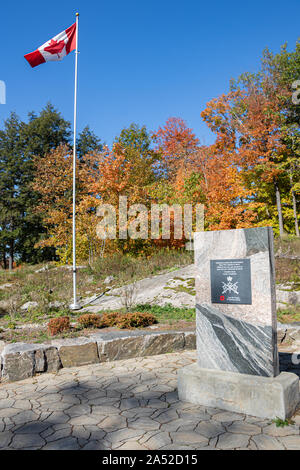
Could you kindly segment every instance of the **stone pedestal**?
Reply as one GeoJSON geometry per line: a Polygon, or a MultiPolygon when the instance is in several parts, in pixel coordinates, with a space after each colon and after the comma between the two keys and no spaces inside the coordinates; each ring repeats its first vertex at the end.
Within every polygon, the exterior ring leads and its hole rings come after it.
{"type": "Polygon", "coordinates": [[[266,377],[236,373],[234,372],[199,368],[198,364],[193,364],[180,369],[178,377],[178,391],[180,400],[204,406],[218,408],[229,411],[247,414],[256,417],[274,419],[278,417],[283,420],[292,416],[299,402],[299,382],[298,378],[295,374],[283,372],[275,377],[266,377]]]}

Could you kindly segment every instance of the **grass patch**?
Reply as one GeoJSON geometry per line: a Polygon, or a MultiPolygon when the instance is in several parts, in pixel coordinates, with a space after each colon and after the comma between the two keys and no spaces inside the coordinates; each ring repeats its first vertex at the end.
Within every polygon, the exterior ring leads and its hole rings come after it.
{"type": "Polygon", "coordinates": [[[286,235],[281,238],[276,238],[274,242],[274,249],[275,253],[278,257],[280,255],[291,256],[300,256],[300,238],[295,236],[296,235],[286,235]]]}
{"type": "Polygon", "coordinates": [[[175,307],[169,304],[162,306],[147,304],[140,304],[135,307],[136,310],[143,312],[147,312],[153,314],[157,319],[159,323],[174,322],[180,320],[190,321],[194,321],[196,317],[195,308],[183,308],[175,307]]]}
{"type": "Polygon", "coordinates": [[[118,285],[136,281],[165,271],[170,272],[180,267],[193,263],[193,253],[186,250],[168,250],[160,250],[150,257],[136,257],[125,255],[116,254],[106,258],[98,259],[90,269],[90,272],[98,279],[104,279],[108,276],[114,276],[114,284],[118,285]]]}
{"type": "Polygon", "coordinates": [[[283,309],[279,309],[277,312],[277,318],[279,322],[283,323],[287,323],[300,322],[300,307],[299,305],[295,306],[290,305],[283,309]]]}

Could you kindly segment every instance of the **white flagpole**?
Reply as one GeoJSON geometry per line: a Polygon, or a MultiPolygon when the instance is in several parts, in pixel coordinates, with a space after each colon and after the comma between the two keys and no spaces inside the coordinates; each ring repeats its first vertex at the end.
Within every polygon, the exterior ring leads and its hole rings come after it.
{"type": "Polygon", "coordinates": [[[74,97],[74,126],[73,159],[73,229],[72,236],[73,244],[72,242],[73,252],[73,302],[70,306],[71,310],[76,310],[81,308],[77,301],[76,282],[76,225],[76,141],[77,107],[77,79],[78,57],[78,25],[79,13],[76,13],[76,39],[75,62],[75,74],[74,97]]]}

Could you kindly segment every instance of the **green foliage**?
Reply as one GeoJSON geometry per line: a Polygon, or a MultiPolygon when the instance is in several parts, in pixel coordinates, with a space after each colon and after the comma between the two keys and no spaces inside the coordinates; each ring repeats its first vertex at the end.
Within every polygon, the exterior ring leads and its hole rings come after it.
{"type": "Polygon", "coordinates": [[[193,321],[196,317],[195,308],[183,308],[175,307],[169,304],[162,306],[147,304],[138,304],[135,308],[141,312],[146,311],[155,315],[160,323],[168,321],[170,322],[178,320],[193,321]]]}
{"type": "MultiPolygon", "coordinates": [[[[118,146],[124,153],[125,151],[126,160],[132,164],[131,179],[131,184],[133,185],[142,177],[144,186],[151,184],[155,179],[155,165],[159,158],[159,154],[152,149],[152,140],[145,126],[140,127],[133,122],[128,128],[124,128],[116,139],[114,145],[118,146]]],[[[145,203],[144,199],[140,201],[137,201],[145,203]]]]}
{"type": "Polygon", "coordinates": [[[90,126],[87,126],[79,133],[77,141],[77,154],[79,158],[79,159],[83,159],[84,155],[88,154],[89,152],[96,151],[101,151],[103,148],[101,141],[89,127],[90,126]]]}
{"type": "Polygon", "coordinates": [[[276,419],[273,419],[272,422],[276,424],[276,427],[283,427],[295,424],[295,422],[293,420],[289,419],[282,420],[281,418],[276,417],[276,419]]]}
{"type": "MultiPolygon", "coordinates": [[[[260,225],[267,224],[272,225],[277,236],[279,234],[278,209],[276,205],[274,183],[278,186],[281,201],[277,201],[277,205],[281,203],[281,207],[283,219],[283,228],[286,233],[299,233],[299,216],[297,212],[297,204],[299,207],[300,185],[300,166],[299,162],[300,150],[300,115],[298,86],[296,82],[300,75],[300,42],[298,41],[294,50],[288,51],[287,44],[283,44],[279,53],[274,53],[267,49],[263,51],[260,70],[256,73],[244,73],[236,80],[231,80],[231,90],[242,90],[247,93],[261,94],[274,105],[268,111],[268,116],[276,115],[282,148],[282,152],[274,152],[272,159],[277,171],[276,179],[268,182],[263,182],[264,167],[253,172],[246,171],[244,176],[248,179],[248,186],[255,187],[254,199],[261,204],[258,214],[260,225]]],[[[243,116],[237,112],[240,120],[243,116]]]]}
{"type": "MultiPolygon", "coordinates": [[[[32,183],[35,175],[34,156],[43,159],[52,150],[63,144],[69,145],[71,137],[70,122],[65,120],[52,104],[48,103],[44,109],[38,115],[33,112],[29,113],[27,123],[20,120],[14,112],[4,123],[3,130],[0,130],[0,255],[4,261],[9,256],[12,264],[15,258],[23,262],[36,263],[45,260],[56,260],[55,249],[49,247],[35,248],[35,244],[46,235],[46,229],[43,224],[42,217],[36,210],[39,200],[39,194],[33,190],[32,183]]],[[[78,150],[81,157],[85,152],[102,148],[100,141],[87,126],[79,135],[78,144],[78,150]]]]}
{"type": "Polygon", "coordinates": [[[34,262],[43,259],[53,258],[53,250],[46,249],[38,250],[33,247],[45,231],[40,216],[34,211],[38,201],[38,196],[32,189],[31,185],[34,175],[33,157],[38,154],[42,159],[50,149],[57,146],[61,142],[68,142],[70,136],[69,123],[62,118],[52,105],[48,104],[41,112],[39,116],[29,113],[29,123],[22,122],[14,112],[4,123],[4,129],[0,131],[0,249],[4,261],[9,254],[11,264],[15,257],[23,261],[34,262]]]}

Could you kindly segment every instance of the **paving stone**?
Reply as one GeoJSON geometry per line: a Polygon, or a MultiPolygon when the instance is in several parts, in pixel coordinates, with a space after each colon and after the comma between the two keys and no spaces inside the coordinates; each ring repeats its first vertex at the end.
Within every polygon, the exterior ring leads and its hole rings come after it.
{"type": "MultiPolygon", "coordinates": [[[[279,441],[274,437],[269,436],[264,434],[259,434],[261,435],[254,436],[251,438],[254,442],[259,450],[282,450],[285,448],[284,447],[280,441],[279,441]]],[[[283,439],[282,437],[281,440],[283,439]]]]}
{"type": "Polygon", "coordinates": [[[144,407],[136,407],[138,408],[133,408],[129,410],[121,411],[120,415],[124,417],[128,418],[132,420],[138,417],[150,416],[153,415],[153,409],[144,407]]]}
{"type": "Polygon", "coordinates": [[[43,448],[45,450],[75,450],[80,449],[80,447],[76,438],[72,437],[68,437],[60,439],[59,439],[53,442],[50,442],[46,444],[43,448]]]}
{"type": "Polygon", "coordinates": [[[140,443],[136,441],[132,441],[128,440],[130,441],[126,442],[119,447],[118,446],[118,450],[147,450],[147,448],[140,444],[140,443]]]}
{"type": "Polygon", "coordinates": [[[199,423],[195,429],[195,431],[205,437],[210,439],[215,437],[225,432],[224,428],[221,424],[214,421],[203,421],[199,423]]]}
{"type": "Polygon", "coordinates": [[[42,404],[46,405],[47,404],[57,403],[57,402],[61,401],[62,397],[61,394],[57,393],[47,393],[39,398],[38,401],[42,404]]]}
{"type": "Polygon", "coordinates": [[[98,430],[92,430],[90,434],[89,440],[96,440],[101,441],[107,434],[108,433],[101,429],[96,429],[98,430]]]}
{"type": "Polygon", "coordinates": [[[92,407],[92,415],[100,414],[101,415],[106,415],[119,414],[120,412],[120,411],[117,407],[106,405],[98,405],[92,407]]]}
{"type": "Polygon", "coordinates": [[[91,413],[91,406],[87,404],[83,404],[85,405],[76,405],[69,408],[65,411],[66,414],[71,417],[75,417],[83,415],[87,415],[91,413]]]}
{"type": "Polygon", "coordinates": [[[64,428],[56,431],[48,436],[42,436],[46,439],[47,443],[59,440],[60,439],[70,436],[72,432],[71,426],[66,427],[68,428],[64,428]]]}
{"type": "MultiPolygon", "coordinates": [[[[66,423],[63,423],[53,424],[52,427],[54,431],[62,429],[69,427],[69,424],[65,422],[66,423]]],[[[53,421],[56,422],[58,421],[53,421]]]]}
{"type": "Polygon", "coordinates": [[[133,408],[139,407],[140,405],[140,403],[138,399],[133,397],[133,398],[126,399],[122,400],[120,407],[120,410],[125,411],[125,410],[129,410],[133,408]]]}
{"type": "Polygon", "coordinates": [[[169,408],[168,403],[165,402],[165,401],[158,399],[151,399],[147,405],[147,406],[156,410],[157,409],[167,409],[169,408]]]}
{"type": "Polygon", "coordinates": [[[14,428],[14,432],[18,434],[34,434],[43,432],[46,429],[50,427],[50,424],[46,422],[38,421],[31,421],[31,422],[24,425],[20,427],[14,428]]]}
{"type": "Polygon", "coordinates": [[[244,419],[244,415],[227,411],[223,411],[225,412],[218,413],[213,415],[213,419],[216,421],[223,422],[232,422],[238,420],[242,420],[244,419]]]}
{"type": "Polygon", "coordinates": [[[65,411],[73,405],[69,404],[67,404],[61,401],[54,401],[50,403],[43,403],[40,408],[42,412],[43,411],[48,411],[52,412],[65,410],[63,411],[65,411]]]}
{"type": "Polygon", "coordinates": [[[262,433],[261,432],[261,428],[253,424],[247,423],[243,421],[235,421],[235,422],[228,426],[227,427],[227,431],[238,434],[254,435],[262,433]]]}
{"type": "Polygon", "coordinates": [[[250,437],[251,436],[243,435],[245,434],[240,435],[227,432],[223,434],[222,434],[218,437],[217,446],[218,448],[223,450],[247,447],[249,443],[250,437]]]}
{"type": "Polygon", "coordinates": [[[16,400],[14,404],[14,408],[18,409],[29,410],[32,408],[32,403],[28,400],[16,400]]]}
{"type": "Polygon", "coordinates": [[[123,441],[127,441],[132,438],[136,438],[137,441],[144,433],[142,431],[133,429],[125,428],[107,433],[106,438],[106,440],[112,443],[120,442],[123,441]]]}
{"type": "Polygon", "coordinates": [[[67,396],[63,396],[61,400],[63,403],[67,403],[71,405],[80,405],[81,403],[81,401],[79,397],[75,396],[69,396],[65,395],[67,396]]]}
{"type": "MultiPolygon", "coordinates": [[[[174,451],[183,450],[194,450],[194,448],[193,446],[183,445],[179,445],[179,443],[173,443],[175,444],[171,444],[161,447],[160,450],[171,450],[169,451],[176,450],[174,451]]],[[[202,444],[205,446],[206,446],[206,444],[202,444]]],[[[202,447],[201,448],[202,450],[202,447]]]]}
{"type": "Polygon", "coordinates": [[[171,432],[170,435],[172,439],[173,443],[178,443],[182,444],[187,443],[190,445],[196,444],[200,444],[205,443],[207,446],[208,442],[208,439],[198,433],[194,432],[171,432]]]}
{"type": "Polygon", "coordinates": [[[15,401],[14,399],[8,398],[6,399],[4,399],[0,400],[0,410],[8,408],[13,406],[15,401]]]}
{"type": "Polygon", "coordinates": [[[256,443],[251,440],[253,439],[250,439],[250,441],[248,445],[248,449],[251,450],[258,450],[258,448],[256,444],[254,444],[256,443]]]}
{"type": "Polygon", "coordinates": [[[85,446],[88,442],[88,439],[81,438],[77,438],[78,443],[81,448],[85,446]]]}
{"type": "Polygon", "coordinates": [[[292,435],[294,436],[290,436],[282,437],[280,438],[280,442],[289,450],[298,450],[299,452],[300,446],[300,436],[298,435],[292,435]]]}
{"type": "Polygon", "coordinates": [[[194,422],[207,421],[212,419],[210,415],[204,411],[194,410],[178,410],[177,405],[176,406],[176,410],[177,410],[180,417],[180,418],[184,419],[188,421],[193,420],[194,422]]]}
{"type": "Polygon", "coordinates": [[[18,409],[18,414],[14,416],[13,415],[13,420],[16,425],[20,425],[25,424],[32,421],[37,421],[40,415],[31,410],[21,411],[20,413],[18,409]]]}
{"type": "Polygon", "coordinates": [[[165,446],[172,444],[171,439],[168,432],[159,432],[146,441],[144,444],[148,449],[153,450],[159,449],[165,446]]]}
{"type": "Polygon", "coordinates": [[[100,421],[99,420],[96,416],[94,417],[91,415],[84,415],[82,416],[78,416],[71,419],[70,418],[69,424],[72,425],[83,425],[96,424],[100,421]]]}
{"type": "Polygon", "coordinates": [[[73,436],[79,439],[88,439],[91,433],[90,432],[87,428],[81,425],[74,425],[76,426],[72,426],[72,436],[73,436]]]}
{"type": "Polygon", "coordinates": [[[46,442],[44,439],[37,434],[15,434],[12,441],[10,446],[14,449],[33,448],[41,448],[46,442]]]}
{"type": "Polygon", "coordinates": [[[138,429],[145,432],[148,431],[159,429],[160,425],[155,421],[149,418],[145,417],[138,417],[135,421],[128,420],[128,427],[134,429],[138,429]]]}
{"type": "Polygon", "coordinates": [[[299,423],[279,429],[271,421],[212,408],[208,408],[178,401],[176,387],[176,371],[184,364],[194,362],[195,353],[185,353],[150,358],[138,358],[120,361],[116,363],[104,363],[58,371],[56,375],[45,374],[16,383],[1,383],[0,388],[2,407],[0,413],[0,449],[82,449],[107,450],[111,449],[126,450],[159,449],[172,450],[271,449],[300,449],[299,423]]]}
{"type": "Polygon", "coordinates": [[[13,437],[13,433],[9,431],[3,431],[5,432],[1,432],[0,437],[0,449],[6,448],[10,443],[13,437]]]}
{"type": "Polygon", "coordinates": [[[54,430],[52,426],[50,426],[46,429],[44,429],[46,430],[40,433],[41,437],[46,438],[55,432],[54,431],[54,430]]]}
{"type": "Polygon", "coordinates": [[[279,437],[293,435],[299,435],[299,425],[290,425],[282,427],[277,427],[275,423],[271,423],[273,424],[267,426],[263,429],[263,433],[266,434],[276,437],[279,437]]]}
{"type": "Polygon", "coordinates": [[[86,445],[81,448],[84,450],[106,450],[110,449],[110,443],[103,441],[99,442],[98,440],[90,440],[86,445]]]}
{"type": "Polygon", "coordinates": [[[180,428],[185,427],[186,430],[191,430],[192,432],[197,425],[199,421],[190,421],[182,418],[178,418],[171,421],[167,423],[161,424],[160,428],[161,430],[170,432],[172,431],[183,430],[180,428]]]}
{"type": "Polygon", "coordinates": [[[152,416],[153,419],[158,422],[162,424],[167,423],[176,419],[179,417],[176,411],[177,410],[169,409],[168,410],[163,412],[159,414],[154,413],[152,416]]]}
{"type": "Polygon", "coordinates": [[[56,426],[60,426],[63,424],[68,422],[70,418],[63,412],[52,412],[50,416],[51,423],[55,423],[54,427],[56,426]]]}

